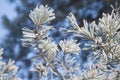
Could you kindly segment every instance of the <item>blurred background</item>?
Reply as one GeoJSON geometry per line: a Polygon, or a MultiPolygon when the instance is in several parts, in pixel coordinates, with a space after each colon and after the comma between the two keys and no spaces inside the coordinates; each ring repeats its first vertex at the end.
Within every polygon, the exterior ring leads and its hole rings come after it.
{"type": "MultiPolygon", "coordinates": [[[[52,21],[49,25],[53,25],[56,29],[55,31],[51,32],[51,36],[53,37],[56,42],[60,42],[58,41],[64,38],[66,38],[70,35],[66,36],[64,36],[60,33],[59,29],[60,27],[64,27],[68,28],[72,26],[70,24],[67,18],[65,17],[71,12],[75,15],[79,26],[82,26],[83,24],[82,22],[85,18],[88,22],[97,21],[99,20],[97,19],[102,17],[102,13],[110,13],[112,9],[111,9],[110,5],[111,5],[115,6],[117,1],[118,6],[119,8],[120,0],[0,0],[0,47],[4,48],[4,60],[6,61],[10,58],[11,58],[16,61],[16,65],[20,67],[18,74],[23,80],[34,80],[34,75],[33,73],[29,71],[31,67],[32,63],[31,58],[35,55],[35,51],[30,47],[22,47],[21,43],[22,33],[22,29],[23,27],[27,27],[32,29],[34,26],[32,22],[29,18],[28,14],[29,14],[31,9],[32,11],[35,7],[41,5],[39,4],[47,5],[55,10],[56,18],[56,19],[52,21]]],[[[80,55],[82,59],[81,63],[82,62],[84,62],[87,60],[86,55],[90,53],[87,52],[84,52],[85,54],[80,55]]]]}

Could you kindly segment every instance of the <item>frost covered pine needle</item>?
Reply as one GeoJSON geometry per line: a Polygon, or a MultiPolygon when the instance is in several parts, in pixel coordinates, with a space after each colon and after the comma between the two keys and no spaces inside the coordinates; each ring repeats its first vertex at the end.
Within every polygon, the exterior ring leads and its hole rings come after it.
{"type": "Polygon", "coordinates": [[[55,19],[55,14],[54,12],[53,14],[54,10],[50,8],[46,5],[47,6],[39,5],[41,6],[37,6],[34,10],[30,12],[29,16],[34,23],[35,25],[39,27],[41,24],[46,23],[54,19],[55,19]]]}

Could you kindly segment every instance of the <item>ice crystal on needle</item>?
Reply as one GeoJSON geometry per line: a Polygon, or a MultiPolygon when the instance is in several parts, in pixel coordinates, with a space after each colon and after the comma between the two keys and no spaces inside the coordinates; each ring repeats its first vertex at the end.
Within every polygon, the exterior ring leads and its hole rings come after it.
{"type": "Polygon", "coordinates": [[[55,14],[53,12],[54,10],[50,8],[46,5],[47,6],[39,5],[41,6],[37,6],[34,10],[30,12],[29,16],[32,20],[36,26],[40,26],[41,24],[46,23],[54,19],[55,18],[55,14]]]}
{"type": "Polygon", "coordinates": [[[70,39],[72,40],[66,41],[67,40],[60,41],[59,45],[60,45],[61,48],[64,53],[77,53],[77,55],[80,51],[79,43],[78,45],[76,42],[77,41],[70,39]]]}

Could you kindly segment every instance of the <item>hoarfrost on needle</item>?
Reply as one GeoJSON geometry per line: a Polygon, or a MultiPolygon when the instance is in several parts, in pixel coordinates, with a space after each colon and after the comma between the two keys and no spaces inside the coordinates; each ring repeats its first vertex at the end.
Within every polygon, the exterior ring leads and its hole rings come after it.
{"type": "Polygon", "coordinates": [[[36,26],[40,26],[41,24],[46,23],[54,19],[55,19],[55,15],[54,12],[53,14],[54,10],[50,8],[46,5],[47,6],[40,5],[39,7],[37,6],[34,10],[30,12],[29,16],[36,26]]]}

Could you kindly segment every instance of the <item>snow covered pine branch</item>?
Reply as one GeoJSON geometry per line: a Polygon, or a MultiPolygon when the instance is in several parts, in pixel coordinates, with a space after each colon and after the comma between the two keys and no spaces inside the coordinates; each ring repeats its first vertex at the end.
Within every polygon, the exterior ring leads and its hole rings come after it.
{"type": "Polygon", "coordinates": [[[116,80],[120,79],[120,38],[118,29],[120,29],[120,17],[118,12],[114,9],[112,10],[111,14],[103,14],[102,18],[99,19],[98,24],[96,24],[94,20],[92,23],[88,23],[85,19],[83,22],[83,28],[78,25],[74,15],[71,13],[67,16],[73,28],[70,30],[65,28],[61,28],[60,31],[64,32],[66,34],[73,33],[74,37],[78,37],[82,39],[83,41],[86,40],[90,41],[90,43],[87,42],[83,45],[86,47],[80,48],[80,44],[81,43],[74,39],[62,40],[61,39],[59,43],[56,43],[54,39],[48,34],[47,33],[50,29],[54,30],[54,26],[46,26],[49,25],[45,23],[47,23],[54,19],[55,19],[55,15],[54,10],[50,8],[46,5],[41,5],[39,6],[38,6],[30,12],[29,16],[35,25],[34,29],[30,29],[25,27],[21,30],[23,30],[23,38],[21,39],[23,43],[23,46],[27,47],[27,46],[31,45],[34,49],[38,49],[39,51],[37,54],[37,59],[34,60],[36,60],[40,59],[35,65],[32,71],[37,71],[39,75],[37,80],[116,80]],[[93,52],[89,55],[88,56],[88,60],[91,60],[86,64],[87,68],[86,69],[81,67],[82,66],[79,61],[78,56],[82,53],[80,52],[84,50],[93,52]],[[88,63],[91,62],[93,63],[88,63]]]}
{"type": "Polygon", "coordinates": [[[3,56],[2,58],[3,50],[4,49],[0,49],[0,80],[22,80],[22,79],[16,76],[17,70],[18,72],[18,67],[13,64],[16,62],[10,59],[8,59],[10,60],[6,63],[2,61],[3,56]]]}

